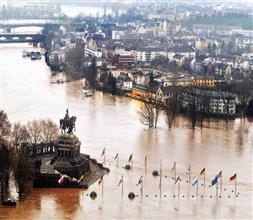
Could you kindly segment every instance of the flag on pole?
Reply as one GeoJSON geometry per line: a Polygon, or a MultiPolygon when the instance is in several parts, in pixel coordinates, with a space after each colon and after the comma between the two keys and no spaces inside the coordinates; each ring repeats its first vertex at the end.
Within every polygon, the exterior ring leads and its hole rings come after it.
{"type": "Polygon", "coordinates": [[[213,187],[213,185],[217,184],[218,180],[218,176],[215,176],[211,183],[212,185],[213,187]]]}
{"type": "Polygon", "coordinates": [[[187,169],[187,173],[188,173],[192,170],[191,169],[190,163],[187,169]]]}
{"type": "Polygon", "coordinates": [[[171,167],[171,172],[175,170],[176,168],[176,162],[174,162],[172,169],[171,167]]]}
{"type": "Polygon", "coordinates": [[[218,173],[217,178],[221,178],[222,176],[222,170],[218,173]]]}
{"type": "Polygon", "coordinates": [[[121,176],[121,178],[118,184],[118,188],[123,182],[123,176],[121,176]]]}
{"type": "Polygon", "coordinates": [[[59,184],[63,184],[65,177],[65,175],[63,175],[63,177],[62,175],[58,181],[59,184]]]}
{"type": "Polygon", "coordinates": [[[117,153],[114,158],[114,160],[118,158],[118,153],[117,153]]]}
{"type": "Polygon", "coordinates": [[[178,176],[175,182],[175,184],[179,181],[181,181],[180,176],[178,176]]]}
{"type": "Polygon", "coordinates": [[[198,179],[197,178],[193,181],[192,186],[195,187],[193,186],[198,185],[198,179]]]}
{"type": "Polygon", "coordinates": [[[204,167],[200,172],[200,175],[204,175],[206,170],[204,167]]]}
{"type": "Polygon", "coordinates": [[[132,162],[133,156],[133,155],[132,153],[129,157],[128,161],[129,163],[132,162]]]}
{"type": "Polygon", "coordinates": [[[230,177],[230,181],[233,181],[237,179],[237,174],[235,173],[234,175],[230,177]]]}
{"type": "Polygon", "coordinates": [[[103,176],[99,179],[98,184],[100,185],[101,184],[103,180],[103,176]]]}
{"type": "Polygon", "coordinates": [[[135,185],[137,186],[139,185],[144,181],[142,180],[143,176],[141,176],[137,184],[135,185]]]}
{"type": "Polygon", "coordinates": [[[105,151],[106,149],[104,147],[101,155],[101,157],[105,155],[105,151]]]}
{"type": "Polygon", "coordinates": [[[235,187],[235,191],[234,192],[236,197],[237,191],[237,174],[235,173],[234,175],[230,177],[230,181],[234,181],[235,187]]]}

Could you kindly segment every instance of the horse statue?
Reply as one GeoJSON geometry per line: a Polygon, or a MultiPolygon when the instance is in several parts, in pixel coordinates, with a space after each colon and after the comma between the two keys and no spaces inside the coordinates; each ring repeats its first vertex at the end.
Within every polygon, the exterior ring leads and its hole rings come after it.
{"type": "Polygon", "coordinates": [[[61,133],[65,133],[67,129],[67,133],[69,133],[69,134],[73,133],[73,130],[76,131],[75,122],[76,122],[76,118],[75,116],[69,117],[68,108],[66,111],[65,117],[62,119],[60,119],[60,125],[61,133]]]}

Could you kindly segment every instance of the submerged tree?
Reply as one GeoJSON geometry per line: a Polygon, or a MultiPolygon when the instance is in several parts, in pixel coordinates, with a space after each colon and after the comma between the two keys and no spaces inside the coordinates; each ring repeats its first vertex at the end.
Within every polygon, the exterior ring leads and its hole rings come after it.
{"type": "Polygon", "coordinates": [[[8,136],[10,133],[11,129],[11,125],[8,119],[7,115],[4,111],[0,110],[0,136],[8,136]]]}
{"type": "Polygon", "coordinates": [[[165,109],[167,120],[168,127],[171,128],[173,124],[175,118],[179,111],[179,103],[177,94],[173,94],[173,96],[171,98],[167,99],[166,104],[166,109],[165,109]]]}
{"type": "Polygon", "coordinates": [[[18,151],[17,151],[14,158],[15,158],[14,171],[14,176],[18,186],[19,191],[19,195],[22,195],[25,191],[27,185],[30,180],[32,180],[33,170],[32,162],[31,162],[29,158],[28,158],[22,153],[18,151]]]}
{"type": "Polygon", "coordinates": [[[190,120],[191,120],[192,128],[194,129],[196,125],[197,121],[197,116],[198,112],[197,110],[196,101],[195,97],[192,97],[190,100],[188,108],[188,112],[190,120]]]}
{"type": "Polygon", "coordinates": [[[140,116],[140,120],[144,125],[150,127],[148,128],[152,128],[154,125],[154,119],[155,115],[154,114],[153,105],[149,103],[144,103],[140,108],[139,114],[140,116]]]}
{"type": "Polygon", "coordinates": [[[158,119],[160,112],[159,106],[155,104],[152,104],[150,99],[149,103],[143,103],[143,104],[140,108],[139,114],[141,123],[150,128],[157,127],[158,119]]]}
{"type": "Polygon", "coordinates": [[[109,71],[105,71],[101,73],[99,81],[103,84],[103,91],[106,92],[113,94],[113,95],[116,94],[116,77],[114,77],[110,71],[108,72],[109,71]]]}
{"type": "Polygon", "coordinates": [[[92,57],[91,65],[88,70],[86,74],[86,78],[89,83],[89,84],[91,88],[95,88],[96,84],[97,74],[97,67],[96,58],[94,57],[92,57]]]}
{"type": "Polygon", "coordinates": [[[8,184],[11,170],[12,170],[14,160],[13,156],[15,153],[14,149],[10,142],[9,142],[1,137],[0,138],[0,172],[1,190],[2,192],[1,197],[2,201],[5,194],[6,196],[6,194],[8,190],[8,184]]]}

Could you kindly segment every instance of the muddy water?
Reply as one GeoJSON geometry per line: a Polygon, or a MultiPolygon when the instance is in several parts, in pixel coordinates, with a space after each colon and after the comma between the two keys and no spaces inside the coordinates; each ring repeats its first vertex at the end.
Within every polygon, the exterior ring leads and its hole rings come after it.
{"type": "MultiPolygon", "coordinates": [[[[104,196],[102,201],[101,194],[101,186],[94,184],[88,191],[73,189],[33,189],[25,201],[19,203],[16,209],[5,208],[0,206],[0,219],[117,219],[121,218],[132,219],[169,219],[179,219],[234,218],[243,217],[248,219],[253,217],[253,212],[251,203],[253,186],[252,181],[252,168],[253,124],[249,119],[229,121],[230,122],[216,121],[206,123],[204,128],[190,129],[185,118],[177,119],[175,128],[169,130],[162,115],[159,120],[157,129],[147,129],[140,123],[138,113],[140,102],[124,97],[116,97],[96,92],[94,96],[88,98],[83,95],[80,81],[67,84],[51,84],[50,72],[43,59],[37,62],[22,58],[22,51],[31,47],[25,44],[1,45],[0,53],[1,87],[1,108],[7,112],[11,122],[19,121],[23,123],[33,119],[50,118],[57,123],[64,115],[67,107],[71,115],[77,116],[77,129],[76,133],[82,142],[81,150],[102,162],[101,154],[103,147],[106,147],[106,165],[112,170],[104,179],[104,196]],[[192,177],[197,176],[202,168],[206,166],[206,187],[199,185],[199,197],[195,199],[195,189],[186,182],[187,178],[186,169],[191,163],[192,177]],[[216,198],[216,187],[209,187],[211,179],[221,170],[223,171],[223,183],[221,197],[216,198]],[[182,181],[180,185],[180,198],[174,198],[178,192],[178,187],[171,178],[174,174],[170,171],[174,161],[177,161],[177,175],[181,176],[182,181]],[[159,194],[159,178],[155,178],[151,175],[152,171],[159,168],[162,159],[163,172],[161,198],[159,194]],[[134,171],[126,171],[121,168],[127,161],[131,152],[133,155],[134,171]],[[238,176],[238,197],[234,198],[234,185],[228,180],[235,172],[238,176]],[[140,198],[140,186],[136,186],[140,175],[144,175],[144,198],[140,198]],[[124,178],[124,197],[121,199],[121,187],[116,186],[122,174],[124,178]],[[94,189],[100,196],[94,202],[86,195],[94,189]],[[132,201],[128,200],[127,195],[130,191],[136,192],[139,196],[132,201]],[[148,156],[148,174],[144,174],[144,155],[148,156]],[[116,167],[113,158],[118,152],[120,168],[116,167]]],[[[199,182],[203,183],[202,177],[199,182]]]]}

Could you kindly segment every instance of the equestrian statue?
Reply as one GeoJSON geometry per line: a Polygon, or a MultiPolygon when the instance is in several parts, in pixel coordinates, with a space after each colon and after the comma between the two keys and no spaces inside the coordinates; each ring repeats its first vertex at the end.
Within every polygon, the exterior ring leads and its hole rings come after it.
{"type": "Polygon", "coordinates": [[[66,111],[65,117],[62,119],[60,119],[60,125],[61,133],[66,133],[64,132],[68,131],[66,132],[70,134],[73,133],[73,130],[76,131],[75,123],[76,121],[76,117],[74,116],[70,117],[69,115],[68,108],[66,111]]]}

